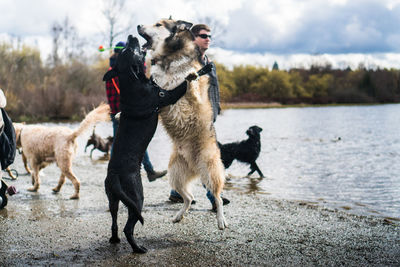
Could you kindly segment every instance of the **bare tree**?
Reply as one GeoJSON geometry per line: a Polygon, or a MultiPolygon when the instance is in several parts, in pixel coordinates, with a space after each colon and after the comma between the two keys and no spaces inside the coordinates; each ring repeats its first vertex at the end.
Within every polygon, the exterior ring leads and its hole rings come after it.
{"type": "Polygon", "coordinates": [[[57,22],[54,22],[52,27],[51,29],[51,33],[53,40],[53,52],[51,56],[52,60],[52,64],[55,66],[59,64],[60,62],[60,58],[58,54],[58,52],[60,44],[60,37],[63,30],[62,26],[57,22]]]}
{"type": "Polygon", "coordinates": [[[79,40],[77,32],[75,26],[72,25],[68,17],[67,16],[64,20],[63,25],[63,35],[62,33],[63,40],[63,44],[62,44],[64,51],[64,55],[65,59],[69,60],[73,58],[77,54],[80,49],[79,48],[79,40]]]}
{"type": "Polygon", "coordinates": [[[126,16],[124,16],[126,13],[125,4],[125,0],[103,0],[104,8],[102,12],[106,19],[108,24],[106,35],[108,40],[109,47],[113,47],[112,46],[116,38],[124,33],[129,31],[133,24],[131,19],[128,20],[128,23],[124,23],[123,21],[126,21],[126,16]]]}

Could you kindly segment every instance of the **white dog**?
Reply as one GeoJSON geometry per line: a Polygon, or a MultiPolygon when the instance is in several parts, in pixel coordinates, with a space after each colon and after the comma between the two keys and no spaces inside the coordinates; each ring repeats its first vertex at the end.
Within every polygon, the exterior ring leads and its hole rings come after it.
{"type": "Polygon", "coordinates": [[[23,152],[27,159],[32,169],[32,176],[33,186],[27,190],[32,191],[37,191],[40,186],[40,182],[39,171],[51,163],[55,161],[61,172],[58,185],[52,190],[58,193],[65,182],[65,177],[69,178],[73,184],[76,192],[69,198],[74,199],[79,199],[80,183],[72,171],[72,162],[77,149],[76,138],[85,131],[92,127],[97,122],[110,120],[110,109],[108,104],[101,104],[100,106],[88,113],[77,129],[73,131],[69,128],[60,126],[47,126],[27,125],[20,123],[14,123],[17,138],[20,141],[23,152]]]}
{"type": "MultiPolygon", "coordinates": [[[[208,97],[209,79],[206,75],[201,77],[196,81],[191,82],[186,94],[175,104],[162,108],[161,113],[162,122],[174,145],[169,164],[169,176],[171,186],[184,198],[184,205],[174,218],[174,222],[179,222],[190,207],[191,202],[194,198],[189,185],[191,181],[200,176],[202,182],[212,193],[216,199],[218,229],[224,229],[227,225],[224,217],[222,201],[220,195],[223,189],[225,176],[213,125],[211,104],[208,97]]],[[[145,45],[151,52],[151,63],[150,72],[157,84],[167,90],[171,90],[181,83],[189,73],[197,72],[202,66],[198,60],[199,53],[193,41],[194,37],[190,31],[191,23],[169,19],[159,20],[155,25],[138,26],[138,33],[148,41],[145,45]]]]}

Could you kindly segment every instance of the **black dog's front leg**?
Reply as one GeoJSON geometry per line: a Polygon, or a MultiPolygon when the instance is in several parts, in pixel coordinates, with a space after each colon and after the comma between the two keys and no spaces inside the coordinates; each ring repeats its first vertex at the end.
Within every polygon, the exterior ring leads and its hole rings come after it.
{"type": "Polygon", "coordinates": [[[185,79],[182,83],[172,90],[165,90],[160,88],[159,94],[160,98],[160,102],[159,106],[160,108],[168,105],[174,104],[186,93],[188,85],[190,82],[196,79],[200,76],[204,75],[208,73],[212,70],[212,65],[210,62],[196,73],[190,73],[185,79]]]}
{"type": "Polygon", "coordinates": [[[159,91],[159,108],[164,107],[168,105],[174,104],[185,94],[187,90],[188,83],[186,80],[183,82],[174,89],[172,90],[165,90],[160,88],[159,91]]]}

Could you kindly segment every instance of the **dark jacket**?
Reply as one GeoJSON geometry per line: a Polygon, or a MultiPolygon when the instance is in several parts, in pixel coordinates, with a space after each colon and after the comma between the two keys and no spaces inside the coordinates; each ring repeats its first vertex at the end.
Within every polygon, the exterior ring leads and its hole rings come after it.
{"type": "Polygon", "coordinates": [[[215,64],[214,63],[209,61],[208,57],[205,54],[205,58],[204,62],[201,58],[199,59],[203,66],[209,63],[213,65],[212,71],[208,74],[210,78],[210,86],[208,91],[209,99],[210,100],[213,111],[213,122],[217,121],[216,120],[217,115],[219,115],[221,110],[220,105],[220,100],[219,85],[216,70],[215,64]]]}

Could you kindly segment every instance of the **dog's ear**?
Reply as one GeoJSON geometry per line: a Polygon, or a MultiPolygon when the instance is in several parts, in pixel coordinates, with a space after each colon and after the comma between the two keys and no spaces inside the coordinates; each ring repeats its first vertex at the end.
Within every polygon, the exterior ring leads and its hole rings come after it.
{"type": "Polygon", "coordinates": [[[166,44],[167,52],[172,53],[179,50],[183,48],[185,44],[186,38],[188,38],[192,41],[195,39],[193,35],[190,30],[190,29],[193,24],[185,21],[179,20],[170,31],[171,32],[170,36],[166,38],[166,44]]]}
{"type": "Polygon", "coordinates": [[[178,20],[176,23],[179,30],[190,30],[191,26],[192,28],[193,23],[187,22],[182,20],[178,20]]]}

